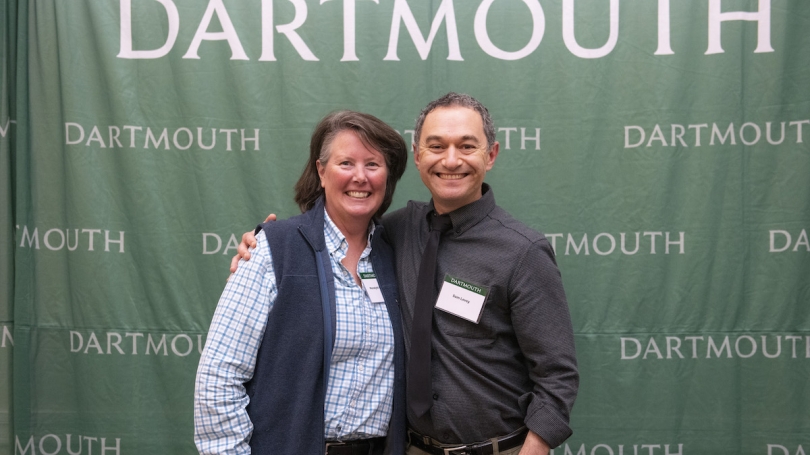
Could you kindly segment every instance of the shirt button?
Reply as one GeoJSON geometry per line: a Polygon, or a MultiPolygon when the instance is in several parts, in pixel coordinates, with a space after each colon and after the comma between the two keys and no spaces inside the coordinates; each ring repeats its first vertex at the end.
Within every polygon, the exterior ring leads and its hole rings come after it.
{"type": "Polygon", "coordinates": [[[446,431],[446,432],[443,433],[443,439],[445,440],[449,440],[450,438],[450,433],[446,431]]]}
{"type": "Polygon", "coordinates": [[[364,371],[364,367],[363,366],[359,366],[358,369],[361,373],[362,372],[364,371]]]}
{"type": "Polygon", "coordinates": [[[436,400],[438,400],[438,394],[434,393],[433,395],[433,399],[436,400]]]}

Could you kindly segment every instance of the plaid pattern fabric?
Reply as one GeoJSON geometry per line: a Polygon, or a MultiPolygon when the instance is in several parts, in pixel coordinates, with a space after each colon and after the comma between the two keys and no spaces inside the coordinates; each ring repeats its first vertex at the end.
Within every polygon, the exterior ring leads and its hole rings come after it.
{"type": "Polygon", "coordinates": [[[266,236],[257,235],[257,246],[251,253],[251,261],[240,261],[238,271],[231,276],[217,305],[197,371],[194,406],[195,443],[201,455],[216,454],[250,454],[249,440],[254,429],[245,409],[249,401],[243,384],[252,378],[259,346],[263,337],[268,315],[277,296],[277,290],[272,262],[266,236]]]}
{"type": "MultiPolygon", "coordinates": [[[[382,436],[386,436],[392,408],[394,368],[393,364],[394,348],[393,332],[385,303],[372,303],[365,291],[357,285],[349,272],[341,263],[348,250],[348,242],[329,217],[325,214],[325,239],[335,280],[336,314],[336,337],[332,355],[331,372],[326,396],[325,423],[326,438],[347,440],[382,436]]],[[[372,226],[367,245],[358,262],[357,272],[373,272],[370,259],[372,226]]]]}
{"type": "MultiPolygon", "coordinates": [[[[251,261],[240,261],[239,269],[229,280],[217,305],[197,372],[194,406],[195,443],[201,454],[250,454],[249,441],[254,428],[245,410],[248,400],[243,384],[252,378],[259,346],[263,337],[268,315],[278,294],[272,260],[266,236],[257,235],[257,246],[251,253],[251,261]]],[[[356,439],[386,435],[391,414],[393,381],[393,334],[385,304],[372,302],[340,262],[345,256],[349,244],[327,215],[324,232],[335,278],[337,327],[325,407],[325,438],[330,439],[356,439]]],[[[370,240],[358,264],[358,272],[371,272],[370,240]]]]}

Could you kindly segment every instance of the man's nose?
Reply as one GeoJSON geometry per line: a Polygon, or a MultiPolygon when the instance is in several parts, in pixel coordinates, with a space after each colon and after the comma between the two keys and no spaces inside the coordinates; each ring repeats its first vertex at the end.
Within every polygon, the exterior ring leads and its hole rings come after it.
{"type": "Polygon", "coordinates": [[[451,169],[458,167],[460,165],[459,154],[458,149],[454,146],[450,146],[447,150],[443,161],[446,168],[451,169]]]}

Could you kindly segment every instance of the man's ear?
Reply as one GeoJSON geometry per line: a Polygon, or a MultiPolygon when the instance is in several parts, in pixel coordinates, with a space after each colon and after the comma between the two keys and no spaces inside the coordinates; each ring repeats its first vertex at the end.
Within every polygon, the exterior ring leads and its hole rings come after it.
{"type": "Polygon", "coordinates": [[[418,169],[420,161],[420,156],[417,144],[413,144],[412,149],[413,147],[414,162],[418,169]]]}
{"type": "Polygon", "coordinates": [[[491,170],[499,153],[499,143],[496,141],[489,150],[487,160],[487,171],[491,170]]]}

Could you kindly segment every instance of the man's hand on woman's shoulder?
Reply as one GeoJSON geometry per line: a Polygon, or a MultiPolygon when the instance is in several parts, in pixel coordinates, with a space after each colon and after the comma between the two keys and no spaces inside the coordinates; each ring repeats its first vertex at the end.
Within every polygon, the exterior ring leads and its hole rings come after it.
{"type": "MultiPolygon", "coordinates": [[[[250,248],[255,248],[256,244],[256,239],[253,230],[243,233],[241,242],[237,248],[237,253],[233,256],[230,267],[230,272],[235,273],[238,267],[238,263],[241,258],[247,261],[250,259],[250,248]]],[[[271,213],[265,220],[265,222],[276,220],[276,215],[271,213]]]]}

